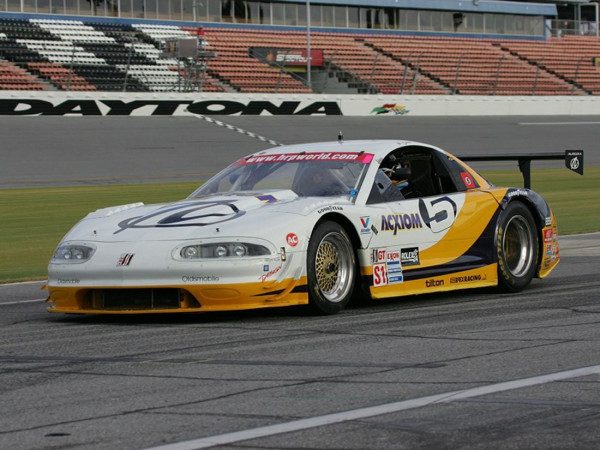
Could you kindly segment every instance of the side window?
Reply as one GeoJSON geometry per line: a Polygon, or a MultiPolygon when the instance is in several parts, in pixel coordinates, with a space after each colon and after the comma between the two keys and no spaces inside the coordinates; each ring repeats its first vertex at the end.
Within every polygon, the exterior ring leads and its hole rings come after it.
{"type": "Polygon", "coordinates": [[[444,162],[448,170],[449,176],[456,187],[455,191],[465,191],[469,189],[478,188],[479,185],[471,173],[467,171],[464,167],[454,160],[444,156],[444,162]]]}
{"type": "Polygon", "coordinates": [[[386,156],[382,162],[376,175],[367,203],[372,204],[397,201],[405,199],[426,197],[466,190],[460,170],[465,171],[459,164],[440,153],[430,148],[416,146],[412,146],[395,150],[386,156]]]}

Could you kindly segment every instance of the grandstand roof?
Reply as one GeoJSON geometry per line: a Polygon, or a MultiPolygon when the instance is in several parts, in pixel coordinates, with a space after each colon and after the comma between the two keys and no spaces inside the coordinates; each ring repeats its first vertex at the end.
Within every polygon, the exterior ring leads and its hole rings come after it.
{"type": "MultiPolygon", "coordinates": [[[[311,4],[346,5],[356,6],[404,8],[411,9],[434,10],[442,10],[468,12],[516,14],[528,15],[557,16],[556,4],[484,0],[473,1],[471,0],[315,0],[311,0],[311,4]]],[[[301,0],[277,0],[292,3],[305,3],[301,0]]]]}

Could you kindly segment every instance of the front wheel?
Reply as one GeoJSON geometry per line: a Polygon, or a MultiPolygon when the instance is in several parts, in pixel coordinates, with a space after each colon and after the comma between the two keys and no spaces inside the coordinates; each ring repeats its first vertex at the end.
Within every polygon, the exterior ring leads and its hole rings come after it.
{"type": "Polygon", "coordinates": [[[338,223],[329,221],[319,224],[312,234],[308,247],[307,258],[307,271],[309,298],[309,304],[315,312],[322,314],[335,314],[344,308],[353,294],[356,275],[355,253],[347,233],[338,223]]]}
{"type": "Polygon", "coordinates": [[[502,213],[499,219],[497,234],[498,274],[499,288],[509,292],[518,292],[529,284],[535,274],[538,256],[538,242],[535,222],[531,213],[527,207],[519,202],[511,202],[502,213]]]}

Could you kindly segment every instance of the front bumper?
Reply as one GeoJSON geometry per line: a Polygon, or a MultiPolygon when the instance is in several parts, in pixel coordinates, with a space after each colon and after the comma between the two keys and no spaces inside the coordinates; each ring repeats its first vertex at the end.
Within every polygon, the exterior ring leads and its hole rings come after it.
{"type": "Polygon", "coordinates": [[[288,278],[283,280],[266,283],[259,282],[254,283],[153,286],[133,286],[123,287],[116,286],[86,287],[48,286],[50,306],[47,311],[58,313],[93,314],[187,313],[217,311],[228,311],[309,304],[305,276],[298,279],[288,278]]]}
{"type": "Polygon", "coordinates": [[[48,270],[48,299],[50,312],[90,314],[118,314],[173,313],[237,310],[306,304],[308,300],[305,272],[305,252],[289,253],[283,261],[279,254],[259,257],[188,261],[178,261],[171,258],[172,242],[156,242],[151,244],[100,244],[96,253],[88,262],[78,264],[50,264],[48,270]],[[134,257],[123,258],[123,252],[134,257]]]}

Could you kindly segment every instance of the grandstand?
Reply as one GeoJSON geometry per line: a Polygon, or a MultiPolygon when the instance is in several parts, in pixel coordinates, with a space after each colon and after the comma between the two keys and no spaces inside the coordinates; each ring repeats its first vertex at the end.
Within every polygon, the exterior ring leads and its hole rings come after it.
{"type": "Polygon", "coordinates": [[[143,12],[132,9],[136,2],[115,14],[126,18],[110,18],[115,12],[106,1],[89,2],[80,0],[55,2],[59,7],[53,10],[39,7],[49,2],[24,1],[16,13],[0,13],[0,90],[171,92],[197,91],[218,92],[311,93],[461,95],[600,95],[600,38],[593,36],[551,36],[546,24],[556,20],[556,5],[507,2],[462,2],[439,0],[440,10],[391,7],[390,0],[367,2],[371,7],[355,6],[366,2],[329,0],[326,4],[306,5],[294,1],[264,2],[229,2],[219,0],[189,3],[185,0],[154,3],[156,12],[147,6],[153,3],[145,0],[143,12]],[[199,50],[195,58],[179,58],[163,53],[166,42],[180,39],[198,39],[199,50]],[[312,66],[307,66],[307,18],[312,19],[310,34],[312,66]],[[170,5],[166,13],[159,13],[161,3],[170,5]],[[263,3],[269,5],[268,15],[262,9],[263,3]],[[497,7],[499,3],[504,4],[500,14],[497,7]]]}

